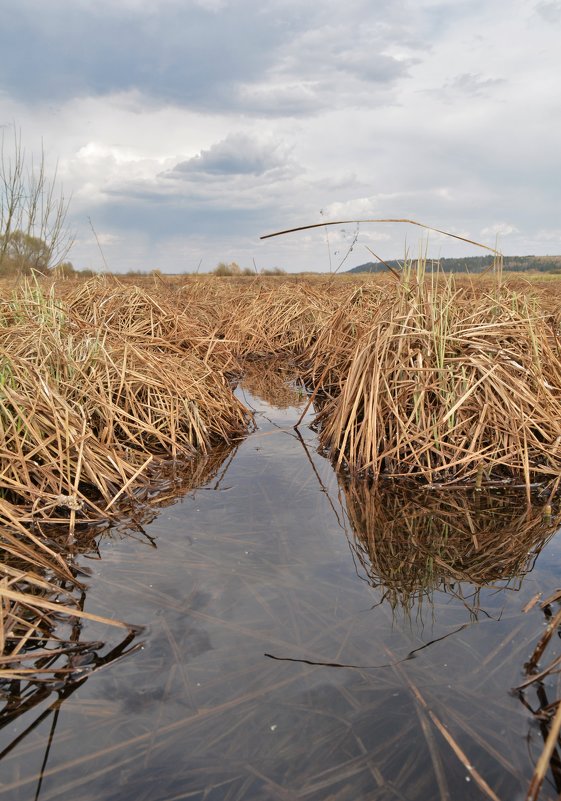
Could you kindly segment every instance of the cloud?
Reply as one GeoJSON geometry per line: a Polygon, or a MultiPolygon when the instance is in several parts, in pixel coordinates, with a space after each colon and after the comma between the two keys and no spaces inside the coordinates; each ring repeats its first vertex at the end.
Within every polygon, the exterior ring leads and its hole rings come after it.
{"type": "Polygon", "coordinates": [[[369,12],[366,0],[353,1],[343,12],[335,0],[328,0],[322,9],[310,0],[299,3],[296,11],[292,0],[274,0],[257,8],[252,0],[200,0],[188,3],[171,0],[155,5],[144,0],[91,3],[81,0],[70,6],[61,0],[46,5],[38,0],[21,0],[4,20],[0,32],[3,61],[2,88],[13,97],[29,102],[54,101],[63,102],[74,96],[105,95],[137,91],[154,102],[179,104],[191,108],[273,115],[311,113],[354,94],[358,103],[368,84],[387,89],[406,74],[412,60],[389,52],[410,40],[411,28],[390,8],[378,9],[379,21],[373,24],[360,21],[369,12]],[[350,75],[354,80],[341,95],[340,90],[350,75]]]}
{"type": "Polygon", "coordinates": [[[556,252],[561,251],[561,228],[553,228],[551,229],[539,229],[536,234],[536,239],[545,242],[555,243],[556,252]]]}
{"type": "Polygon", "coordinates": [[[537,4],[535,8],[536,13],[549,23],[554,23],[561,22],[561,0],[543,0],[537,4]]]}
{"type": "Polygon", "coordinates": [[[234,87],[232,99],[234,105],[240,108],[244,108],[246,112],[268,117],[305,116],[317,113],[325,107],[325,100],[322,99],[318,83],[313,81],[298,81],[293,78],[289,78],[284,81],[273,78],[266,82],[258,81],[251,83],[241,83],[234,87]]]}
{"type": "Polygon", "coordinates": [[[481,235],[488,237],[498,237],[507,236],[519,232],[519,229],[513,224],[505,222],[497,222],[489,226],[484,227],[481,231],[481,235]]]}
{"type": "Polygon", "coordinates": [[[245,133],[232,133],[221,141],[212,145],[195,156],[176,165],[171,172],[174,177],[178,174],[187,176],[195,174],[203,174],[215,176],[234,175],[252,175],[259,176],[284,166],[287,160],[286,148],[279,142],[269,141],[259,141],[245,133]]]}
{"type": "MultiPolygon", "coordinates": [[[[18,0],[0,28],[3,66],[0,78],[0,124],[15,120],[21,126],[27,151],[39,151],[42,138],[53,165],[57,157],[65,192],[72,192],[71,221],[78,233],[76,265],[100,259],[87,219],[91,217],[112,269],[196,267],[202,256],[209,269],[222,259],[251,266],[251,259],[292,270],[325,268],[326,250],[323,229],[259,243],[259,234],[332,218],[379,217],[411,218],[476,239],[502,233],[511,253],[555,251],[559,194],[559,130],[561,114],[557,77],[561,70],[558,19],[560,0],[395,0],[391,3],[368,0],[268,0],[96,0],[18,0]]],[[[404,226],[363,226],[360,238],[386,258],[402,255],[405,239],[413,251],[420,231],[404,226]]],[[[456,255],[459,242],[434,240],[444,255],[456,255]]],[[[340,251],[347,240],[335,229],[329,238],[340,251]]]]}
{"type": "Polygon", "coordinates": [[[452,93],[458,92],[473,97],[487,95],[489,91],[498,86],[503,85],[506,81],[502,78],[486,78],[478,73],[464,73],[454,77],[452,80],[445,85],[444,89],[452,93]]]}
{"type": "Polygon", "coordinates": [[[225,4],[223,8],[215,3],[164,3],[155,11],[152,3],[102,4],[101,11],[97,4],[40,3],[23,0],[4,18],[0,33],[0,44],[3,54],[3,88],[16,97],[35,102],[46,98],[64,100],[77,95],[106,94],[137,89],[161,103],[170,102],[210,107],[228,104],[229,87],[263,72],[274,59],[274,54],[287,32],[268,24],[264,14],[254,11],[251,0],[241,0],[235,5],[225,4]]]}
{"type": "Polygon", "coordinates": [[[491,97],[496,94],[494,90],[504,85],[508,82],[504,78],[486,77],[479,73],[467,72],[456,75],[438,88],[431,88],[423,91],[427,94],[448,104],[453,104],[459,101],[465,102],[466,100],[491,97]]]}
{"type": "Polygon", "coordinates": [[[409,61],[400,60],[392,56],[379,53],[373,53],[363,50],[358,52],[351,49],[342,53],[339,60],[339,67],[343,70],[348,72],[365,81],[380,84],[392,84],[407,73],[409,61]]]}
{"type": "Polygon", "coordinates": [[[341,19],[340,14],[337,22],[323,22],[315,26],[302,29],[296,39],[281,54],[277,67],[279,73],[304,76],[310,80],[320,81],[337,73],[350,73],[360,80],[384,84],[391,84],[406,73],[410,61],[390,54],[386,51],[410,33],[407,28],[395,25],[376,25],[364,24],[356,27],[352,18],[341,19]]]}

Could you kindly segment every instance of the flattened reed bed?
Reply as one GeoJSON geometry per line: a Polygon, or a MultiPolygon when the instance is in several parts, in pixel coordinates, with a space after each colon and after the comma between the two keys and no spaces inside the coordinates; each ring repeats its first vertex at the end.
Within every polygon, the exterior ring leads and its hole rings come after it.
{"type": "Polygon", "coordinates": [[[244,434],[248,421],[248,414],[222,376],[192,355],[169,355],[163,360],[153,351],[115,340],[109,343],[96,341],[87,348],[82,340],[73,346],[63,342],[64,352],[60,352],[48,332],[37,332],[30,338],[35,346],[33,355],[14,354],[0,343],[0,357],[4,378],[1,393],[2,436],[0,447],[0,468],[4,487],[11,499],[37,511],[46,503],[52,505],[53,497],[74,495],[93,515],[97,504],[108,506],[124,487],[134,488],[133,478],[148,468],[153,455],[168,459],[184,459],[207,452],[211,444],[244,434]]]}
{"type": "MultiPolygon", "coordinates": [[[[243,406],[234,396],[229,382],[212,357],[212,345],[204,348],[204,359],[195,347],[170,345],[167,351],[159,346],[166,331],[155,330],[153,339],[145,332],[145,341],[137,341],[138,326],[130,337],[129,330],[104,325],[102,321],[91,322],[78,315],[72,306],[51,296],[29,294],[0,305],[0,318],[4,324],[0,332],[0,352],[2,360],[2,388],[14,401],[14,393],[33,404],[37,399],[37,391],[49,402],[68,407],[60,413],[85,420],[88,437],[110,453],[128,457],[135,469],[150,454],[172,459],[189,457],[206,451],[212,444],[238,437],[246,431],[250,418],[243,406]]],[[[4,404],[4,413],[15,418],[14,427],[21,428],[16,408],[8,402],[4,404]]],[[[58,447],[67,440],[62,419],[55,440],[58,447]]],[[[14,432],[13,450],[17,453],[17,438],[14,432]]],[[[133,326],[134,318],[129,309],[129,321],[133,326]]],[[[166,319],[165,310],[161,310],[162,321],[166,319]]],[[[223,368],[229,358],[220,360],[223,368]]],[[[74,436],[73,446],[80,441],[74,436]]]]}
{"type": "Polygon", "coordinates": [[[160,284],[151,289],[125,285],[99,277],[77,288],[72,287],[64,293],[65,302],[72,313],[91,325],[96,332],[125,338],[131,342],[164,352],[194,353],[214,369],[224,373],[237,369],[231,350],[218,332],[221,322],[219,311],[221,304],[211,302],[201,286],[191,285],[189,292],[174,287],[170,288],[160,284]]]}
{"type": "Polygon", "coordinates": [[[238,358],[257,358],[301,355],[312,344],[326,324],[331,313],[341,300],[340,295],[349,291],[345,288],[335,293],[329,286],[309,284],[281,284],[272,288],[256,283],[248,286],[245,292],[238,295],[237,301],[224,320],[224,337],[238,358]]]}
{"type": "MultiPolygon", "coordinates": [[[[234,395],[224,371],[231,358],[221,358],[211,337],[198,337],[189,348],[186,326],[178,333],[177,319],[172,332],[165,330],[166,311],[157,303],[147,330],[142,330],[130,308],[128,319],[112,326],[80,316],[67,301],[30,284],[0,306],[0,496],[4,511],[0,526],[4,562],[0,593],[4,630],[2,648],[16,656],[35,624],[53,609],[51,600],[37,600],[36,587],[57,601],[56,618],[64,611],[73,617],[81,613],[66,602],[65,591],[55,588],[41,571],[65,580],[70,587],[79,585],[67,563],[49,544],[48,532],[54,524],[67,531],[67,551],[80,521],[117,519],[123,510],[144,502],[158,485],[168,487],[168,480],[162,477],[168,462],[184,464],[220,443],[230,443],[246,433],[252,415],[234,395]],[[166,333],[177,337],[166,348],[166,333]],[[31,621],[27,629],[22,622],[28,616],[31,621]]],[[[144,296],[133,292],[132,303],[138,305],[144,296]]],[[[113,304],[111,320],[116,319],[114,297],[108,296],[113,304]]],[[[11,669],[8,661],[0,671],[11,669]]]]}

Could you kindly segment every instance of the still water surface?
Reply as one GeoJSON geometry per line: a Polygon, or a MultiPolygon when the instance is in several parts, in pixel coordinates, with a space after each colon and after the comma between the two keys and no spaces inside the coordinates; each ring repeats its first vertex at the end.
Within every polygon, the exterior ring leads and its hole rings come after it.
{"type": "MultiPolygon", "coordinates": [[[[299,438],[291,428],[301,412],[296,394],[282,409],[243,389],[245,401],[256,409],[257,430],[224,459],[205,485],[164,508],[143,531],[104,536],[98,544],[99,552],[79,557],[90,570],[85,610],[147,626],[136,641],[142,648],[96,672],[71,692],[51,692],[22,714],[9,716],[1,732],[0,797],[12,800],[197,801],[322,801],[480,799],[486,796],[434,723],[438,719],[500,799],[522,799],[544,739],[530,712],[510,688],[520,682],[523,666],[543,628],[544,616],[537,606],[524,615],[521,610],[536,591],[551,592],[559,582],[561,551],[555,537],[543,549],[533,570],[522,580],[494,580],[481,590],[451,579],[447,588],[399,592],[399,570],[412,574],[402,556],[390,590],[369,563],[367,550],[356,546],[344,492],[329,462],[317,453],[316,435],[303,423],[299,438]]],[[[118,648],[116,634],[87,622],[81,633],[88,639],[106,639],[118,648]]],[[[400,522],[400,505],[386,508],[387,527],[400,522]]],[[[553,777],[541,797],[557,798],[553,777]]],[[[558,698],[557,687],[545,684],[544,693],[558,698]]],[[[438,573],[431,559],[425,570],[438,573]]]]}

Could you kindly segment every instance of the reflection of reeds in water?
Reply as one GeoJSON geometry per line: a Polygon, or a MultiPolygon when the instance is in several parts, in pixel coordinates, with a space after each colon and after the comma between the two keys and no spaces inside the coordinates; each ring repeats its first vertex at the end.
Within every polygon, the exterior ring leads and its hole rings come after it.
{"type": "MultiPolygon", "coordinates": [[[[45,752],[45,766],[62,704],[96,671],[132,653],[142,645],[138,638],[140,631],[130,627],[112,640],[111,644],[84,639],[82,628],[86,590],[75,578],[74,572],[55,556],[59,548],[66,550],[67,527],[48,524],[44,532],[53,547],[49,552],[38,539],[26,550],[25,545],[31,534],[14,518],[9,516],[9,505],[0,505],[0,529],[2,540],[2,562],[0,566],[0,582],[4,596],[0,607],[2,644],[0,660],[0,684],[5,692],[0,710],[0,729],[38,708],[37,716],[0,752],[0,761],[48,720],[51,726],[45,752]],[[18,600],[12,593],[22,595],[18,600]]],[[[172,503],[191,489],[214,480],[219,484],[234,452],[232,448],[223,446],[192,462],[187,469],[170,468],[159,476],[159,492],[131,511],[127,522],[138,530],[157,513],[157,508],[172,503]]],[[[95,554],[101,526],[77,529],[72,552],[87,555],[95,554]]],[[[39,789],[44,774],[39,774],[39,789]]]]}
{"type": "Polygon", "coordinates": [[[243,367],[243,386],[255,396],[261,399],[271,406],[281,409],[286,409],[292,407],[298,407],[306,396],[303,387],[298,387],[296,369],[285,362],[268,361],[264,362],[246,362],[243,367]]]}
{"type": "Polygon", "coordinates": [[[527,507],[525,497],[509,492],[440,491],[436,493],[409,486],[371,484],[365,481],[351,482],[345,480],[343,484],[348,516],[354,533],[356,553],[370,581],[383,589],[388,600],[394,605],[412,606],[436,590],[456,591],[459,583],[468,582],[478,588],[498,582],[502,585],[525,574],[539,551],[555,530],[555,525],[544,520],[543,509],[527,507]]]}
{"type": "MultiPolygon", "coordinates": [[[[33,534],[20,523],[9,504],[0,502],[0,536],[2,544],[2,560],[0,567],[1,627],[0,680],[62,683],[66,686],[83,678],[84,674],[96,669],[103,643],[81,642],[79,621],[84,619],[115,625],[116,621],[103,619],[83,611],[87,590],[80,581],[80,574],[67,559],[60,559],[59,552],[70,552],[74,555],[96,553],[99,533],[112,530],[105,525],[78,527],[70,550],[67,543],[68,527],[63,525],[43,522],[33,534]]],[[[230,447],[222,446],[178,469],[178,465],[163,467],[152,495],[129,510],[126,525],[138,529],[157,514],[157,509],[171,503],[189,491],[213,480],[220,484],[223,466],[227,466],[234,452],[230,447]]],[[[128,631],[133,631],[127,624],[116,624],[128,631]]]]}
{"type": "MultiPolygon", "coordinates": [[[[74,568],[61,569],[67,561],[56,562],[58,550],[68,553],[67,526],[42,523],[43,533],[51,545],[50,560],[39,540],[36,550],[30,549],[25,560],[20,554],[29,532],[9,516],[9,506],[0,504],[0,529],[3,542],[0,581],[3,590],[21,593],[24,598],[17,600],[4,596],[0,611],[3,616],[0,631],[4,635],[3,654],[0,658],[0,730],[22,717],[13,736],[4,731],[4,747],[0,754],[1,761],[25,741],[27,746],[47,724],[50,728],[44,747],[44,759],[37,777],[37,798],[41,788],[62,705],[97,671],[127,656],[142,647],[141,630],[132,627],[112,635],[108,642],[85,638],[82,626],[87,589],[76,581],[74,568]],[[7,538],[10,524],[17,535],[13,552],[7,538]]],[[[235,452],[235,447],[223,445],[179,468],[177,464],[162,465],[156,489],[119,522],[119,532],[124,528],[130,537],[132,528],[140,533],[151,547],[157,546],[143,531],[142,526],[153,518],[161,507],[169,505],[191,490],[206,484],[218,489],[235,452]]],[[[100,535],[111,536],[112,528],[102,524],[82,525],[76,531],[71,553],[96,557],[100,535]]]]}

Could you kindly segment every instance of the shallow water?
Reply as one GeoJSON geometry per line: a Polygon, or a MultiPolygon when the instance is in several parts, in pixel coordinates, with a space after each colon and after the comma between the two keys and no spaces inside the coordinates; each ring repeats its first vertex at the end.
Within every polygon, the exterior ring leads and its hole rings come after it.
{"type": "MultiPolygon", "coordinates": [[[[100,558],[80,557],[91,570],[85,610],[148,626],[136,640],[143,648],[97,671],[70,691],[47,693],[21,714],[10,715],[1,733],[0,796],[9,800],[52,799],[255,801],[294,799],[348,801],[367,799],[475,799],[487,797],[457,748],[501,799],[523,799],[544,734],[518,696],[508,691],[521,680],[523,667],[545,622],[537,606],[524,615],[521,610],[537,591],[550,592],[559,584],[561,549],[557,539],[550,540],[525,579],[494,578],[490,587],[477,590],[464,581],[411,593],[388,592],[353,533],[342,488],[329,462],[316,452],[316,435],[303,423],[299,438],[292,429],[302,406],[275,407],[245,390],[245,400],[256,409],[258,429],[238,446],[206,485],[167,507],[141,532],[103,536],[98,545],[100,558]]],[[[103,640],[118,648],[118,636],[96,624],[84,623],[79,636],[103,640]]],[[[559,689],[551,678],[543,689],[552,699],[559,697],[559,689]]],[[[540,797],[557,798],[552,776],[540,797]]],[[[388,526],[399,519],[399,506],[389,513],[388,526]]],[[[535,706],[546,703],[529,692],[526,700],[535,706]]]]}

